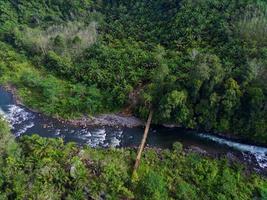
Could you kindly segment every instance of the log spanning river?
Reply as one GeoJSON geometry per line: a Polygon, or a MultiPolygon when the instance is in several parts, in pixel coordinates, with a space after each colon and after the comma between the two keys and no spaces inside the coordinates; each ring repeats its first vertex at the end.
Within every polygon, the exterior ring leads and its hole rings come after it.
{"type": "MultiPolygon", "coordinates": [[[[65,142],[75,142],[81,145],[88,145],[92,147],[134,147],[138,146],[141,140],[143,132],[143,128],[121,128],[93,126],[86,128],[79,127],[63,123],[55,119],[31,111],[25,107],[16,104],[11,93],[0,87],[0,114],[4,116],[11,126],[13,134],[17,137],[24,135],[28,135],[37,134],[43,137],[56,138],[63,138],[65,142]]],[[[147,146],[161,148],[170,148],[174,142],[178,141],[182,143],[184,147],[190,150],[196,150],[206,154],[230,157],[235,157],[251,166],[256,170],[266,173],[267,171],[267,148],[253,145],[245,144],[215,136],[210,134],[187,130],[180,128],[152,127],[150,130],[147,142],[147,146]]]]}

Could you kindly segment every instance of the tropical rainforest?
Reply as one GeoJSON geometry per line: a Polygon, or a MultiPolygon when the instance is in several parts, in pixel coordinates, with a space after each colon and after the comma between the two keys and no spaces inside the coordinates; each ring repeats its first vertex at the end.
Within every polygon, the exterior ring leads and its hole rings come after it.
{"type": "MultiPolygon", "coordinates": [[[[127,112],[145,120],[150,110],[154,110],[153,123],[158,124],[169,123],[192,129],[198,129],[225,134],[255,142],[267,144],[267,2],[263,0],[72,0],[0,0],[0,85],[8,84],[15,87],[24,104],[49,116],[71,119],[103,113],[127,112]]],[[[193,153],[184,153],[181,143],[175,143],[172,149],[160,150],[147,148],[144,153],[142,162],[136,174],[132,178],[132,169],[136,153],[134,149],[102,149],[86,147],[79,147],[73,143],[65,144],[62,139],[49,139],[36,136],[26,136],[16,139],[12,136],[9,126],[4,120],[0,120],[0,199],[136,199],[145,200],[186,199],[211,199],[226,200],[267,199],[267,184],[266,179],[246,170],[239,163],[231,163],[225,158],[214,159],[193,153]]]]}
{"type": "MultiPolygon", "coordinates": [[[[154,110],[153,123],[158,124],[169,123],[192,129],[197,129],[221,133],[259,143],[267,144],[267,2],[262,0],[97,0],[0,0],[0,85],[13,85],[24,104],[47,115],[67,119],[72,119],[104,113],[126,112],[145,120],[150,110],[154,110]]],[[[242,165],[230,162],[226,159],[214,159],[193,153],[184,153],[181,143],[175,143],[171,150],[146,149],[140,166],[136,174],[132,177],[132,168],[136,154],[135,149],[95,149],[88,147],[79,147],[72,143],[65,144],[62,139],[49,139],[36,136],[26,136],[16,139],[12,135],[6,122],[0,119],[0,199],[118,199],[163,200],[171,199],[192,200],[197,199],[240,200],[251,199],[260,200],[267,199],[267,182],[261,177],[244,169],[242,165]]]]}
{"type": "Polygon", "coordinates": [[[0,82],[12,84],[17,87],[25,104],[46,114],[66,118],[76,118],[82,115],[94,115],[99,113],[118,112],[128,108],[136,117],[146,118],[150,109],[155,111],[153,123],[172,123],[188,128],[224,133],[262,143],[267,143],[267,3],[263,0],[153,0],[146,1],[142,0],[129,1],[109,0],[0,0],[0,82]]]}

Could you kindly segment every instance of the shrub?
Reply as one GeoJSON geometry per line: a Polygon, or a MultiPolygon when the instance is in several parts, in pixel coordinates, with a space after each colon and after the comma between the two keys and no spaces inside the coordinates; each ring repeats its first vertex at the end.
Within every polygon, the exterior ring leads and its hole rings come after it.
{"type": "Polygon", "coordinates": [[[178,142],[175,142],[173,145],[173,150],[178,153],[181,153],[183,149],[183,147],[182,143],[178,142]]]}
{"type": "Polygon", "coordinates": [[[137,194],[138,199],[143,200],[159,200],[168,199],[167,190],[167,186],[165,181],[163,177],[159,174],[151,170],[149,170],[146,174],[141,177],[139,182],[138,189],[138,196],[137,194]]]}
{"type": "Polygon", "coordinates": [[[188,182],[181,181],[176,187],[176,199],[179,200],[196,200],[200,198],[198,196],[196,190],[194,186],[187,183],[188,182]]]}

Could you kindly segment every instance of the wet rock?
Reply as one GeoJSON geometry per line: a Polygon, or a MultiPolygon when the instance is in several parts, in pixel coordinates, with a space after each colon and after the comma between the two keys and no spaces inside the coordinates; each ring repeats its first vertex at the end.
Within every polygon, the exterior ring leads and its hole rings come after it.
{"type": "Polygon", "coordinates": [[[246,153],[242,153],[242,159],[243,157],[242,162],[245,163],[249,163],[250,166],[254,168],[260,168],[259,164],[254,154],[248,152],[246,153]]]}
{"type": "Polygon", "coordinates": [[[227,160],[231,161],[232,162],[240,162],[240,158],[236,155],[232,154],[234,153],[228,152],[226,155],[227,160]]]}
{"type": "Polygon", "coordinates": [[[161,125],[167,128],[177,128],[182,127],[180,125],[176,124],[165,124],[167,123],[161,125]]]}
{"type": "Polygon", "coordinates": [[[118,114],[104,114],[93,117],[84,117],[80,119],[76,120],[69,120],[68,122],[73,125],[76,126],[88,127],[89,126],[103,126],[122,127],[126,127],[130,128],[134,127],[143,126],[144,124],[142,121],[135,117],[131,116],[122,116],[118,114]]]}
{"type": "Polygon", "coordinates": [[[208,152],[204,150],[199,147],[195,146],[191,146],[187,148],[189,149],[187,151],[190,153],[196,153],[202,155],[208,155],[208,152]]]}

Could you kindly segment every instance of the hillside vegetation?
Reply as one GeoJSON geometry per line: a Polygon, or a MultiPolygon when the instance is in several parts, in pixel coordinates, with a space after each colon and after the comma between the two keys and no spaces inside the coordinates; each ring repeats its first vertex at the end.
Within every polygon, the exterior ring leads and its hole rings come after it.
{"type": "Polygon", "coordinates": [[[67,118],[75,118],[83,114],[92,115],[99,113],[120,111],[130,106],[136,116],[146,118],[151,106],[155,112],[154,123],[175,123],[188,128],[196,128],[230,134],[258,142],[267,143],[267,3],[263,0],[136,0],[123,1],[119,0],[16,0],[0,0],[0,83],[12,83],[17,87],[21,96],[26,104],[47,114],[67,118]],[[139,94],[137,104],[133,106],[128,94],[136,93],[137,89],[139,94]]]}
{"type": "Polygon", "coordinates": [[[116,200],[120,199],[155,200],[184,200],[211,199],[226,200],[230,199],[237,200],[262,200],[267,199],[267,183],[265,179],[253,174],[248,175],[240,165],[236,164],[230,164],[226,159],[214,160],[200,156],[196,154],[184,154],[180,143],[176,143],[172,150],[157,151],[152,149],[148,149],[144,152],[144,156],[141,165],[133,179],[132,176],[132,169],[135,157],[135,151],[130,149],[94,149],[87,147],[79,148],[73,143],[64,144],[62,139],[52,139],[42,138],[38,136],[26,136],[21,138],[16,141],[11,134],[7,125],[3,120],[0,120],[0,199],[8,199],[12,200],[19,199],[57,200],[62,199],[74,200],[93,199],[105,199],[116,200]]]}

